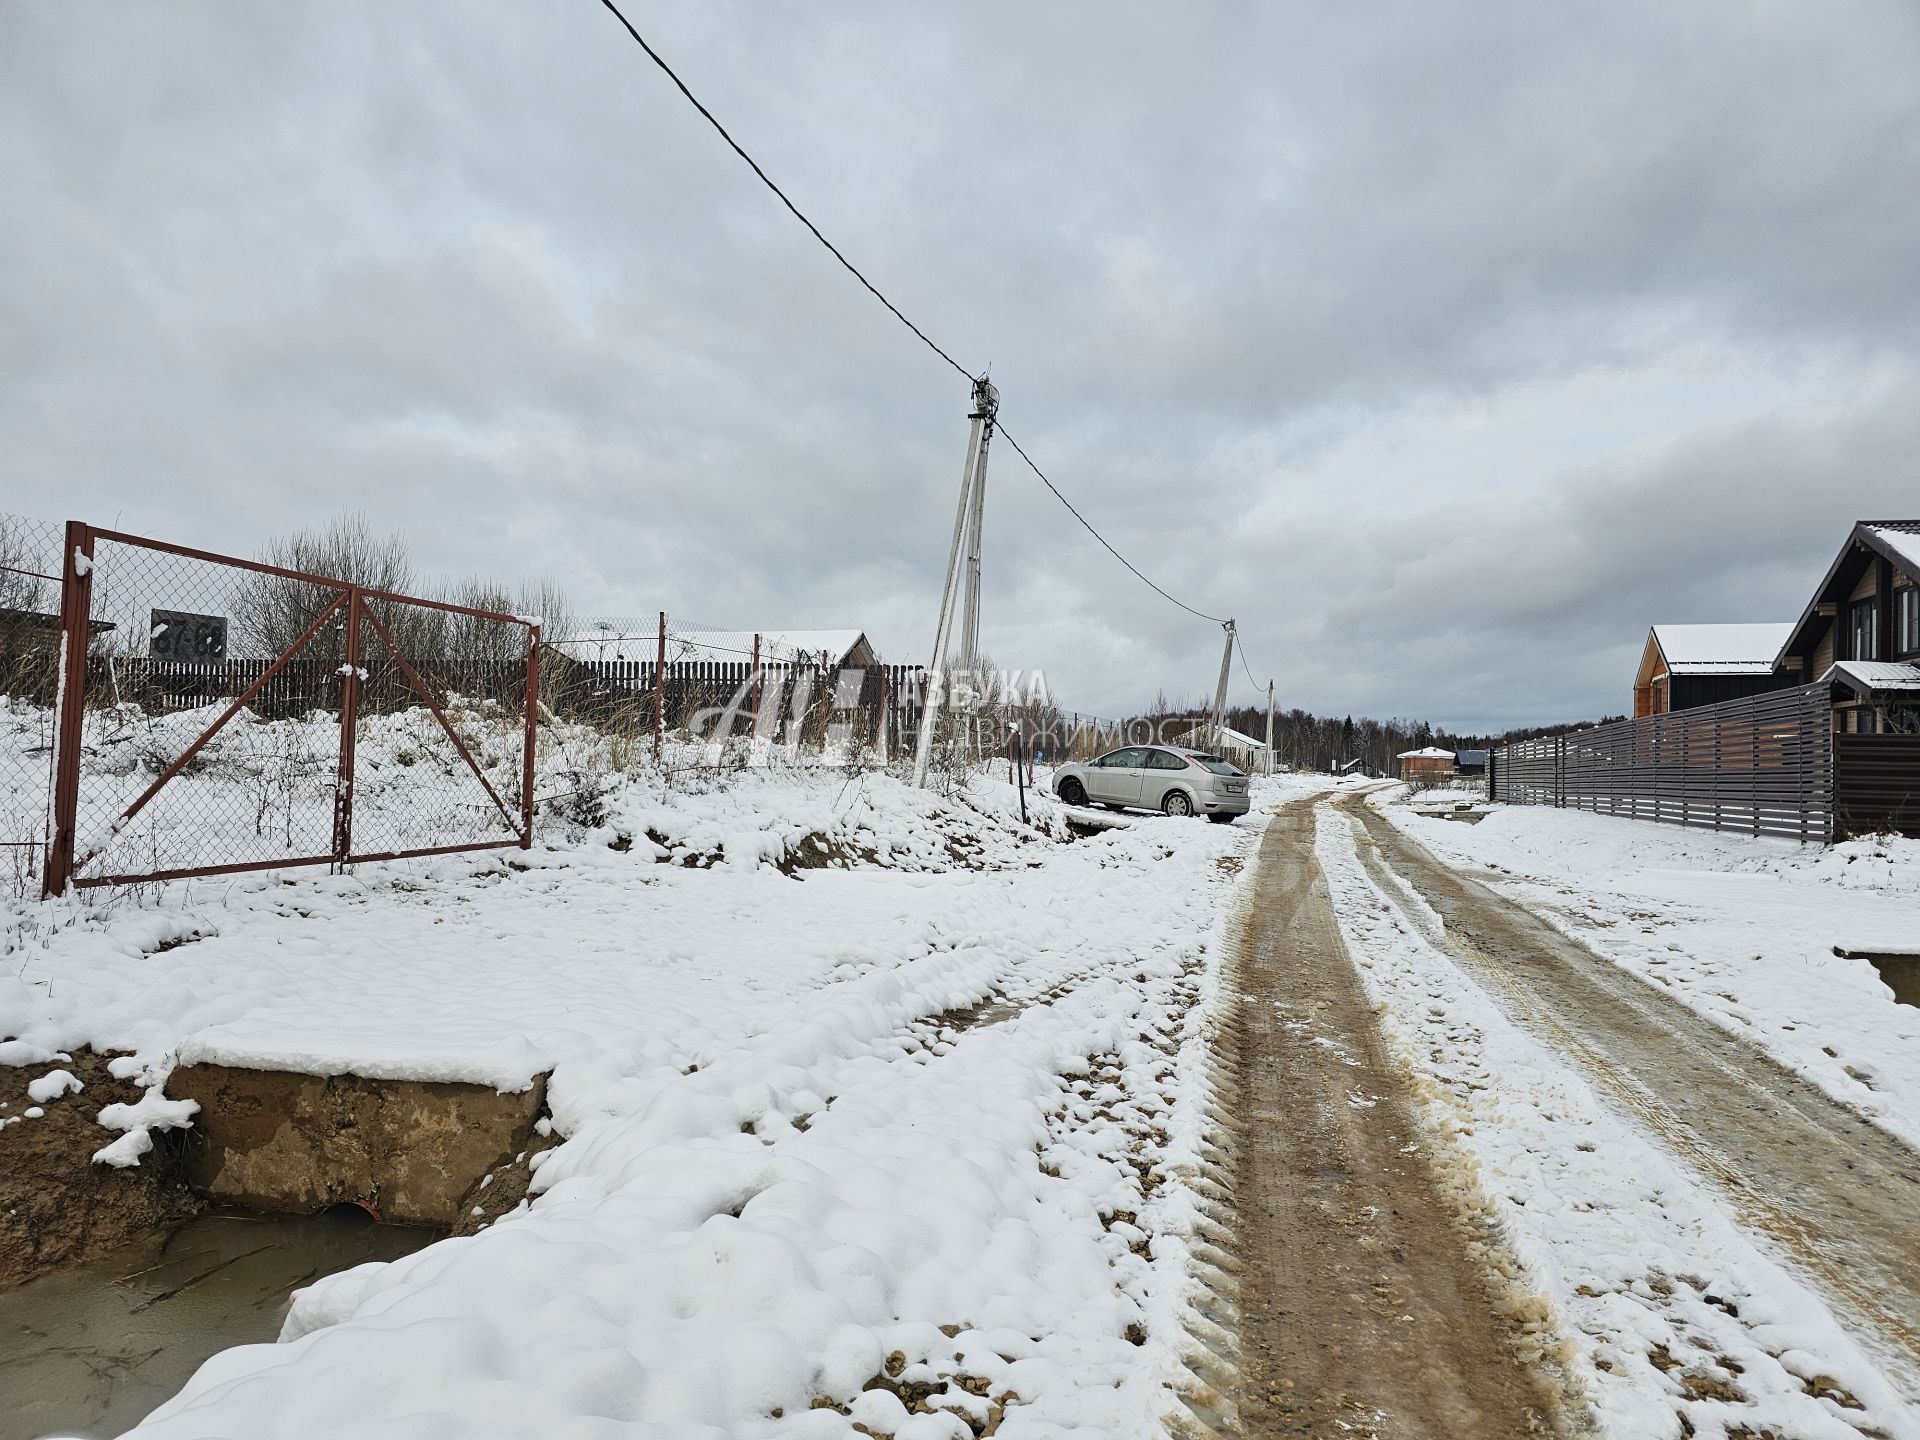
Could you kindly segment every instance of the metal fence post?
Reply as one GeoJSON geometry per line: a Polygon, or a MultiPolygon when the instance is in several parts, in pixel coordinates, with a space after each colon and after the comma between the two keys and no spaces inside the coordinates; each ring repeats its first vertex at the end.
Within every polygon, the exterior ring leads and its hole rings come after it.
{"type": "Polygon", "coordinates": [[[761,657],[762,638],[760,633],[756,632],[753,638],[751,684],[751,696],[752,714],[749,735],[758,735],[762,690],[761,657]]]}
{"type": "Polygon", "coordinates": [[[666,656],[667,614],[662,610],[659,614],[655,683],[654,747],[656,763],[662,762],[664,746],[664,685],[666,656]]]}
{"type": "Polygon", "coordinates": [[[349,587],[343,643],[343,663],[339,672],[342,680],[340,726],[340,746],[336,783],[333,862],[336,867],[348,864],[352,851],[352,813],[356,757],[357,713],[360,675],[359,646],[363,600],[361,588],[349,587]]]}
{"type": "Polygon", "coordinates": [[[520,848],[531,849],[533,835],[537,734],[537,715],[539,702],[541,626],[530,626],[525,679],[525,728],[523,750],[522,834],[520,848]]]}
{"type": "Polygon", "coordinates": [[[91,598],[94,544],[92,531],[84,522],[70,521],[66,523],[61,592],[61,646],[56,713],[53,832],[43,876],[43,894],[50,897],[63,893],[71,879],[74,862],[88,653],[91,629],[91,598]]]}

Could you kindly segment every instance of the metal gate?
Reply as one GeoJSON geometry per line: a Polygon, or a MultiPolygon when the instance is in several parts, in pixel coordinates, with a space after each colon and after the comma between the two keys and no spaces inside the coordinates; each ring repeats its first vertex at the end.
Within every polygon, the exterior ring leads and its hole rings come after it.
{"type": "Polygon", "coordinates": [[[65,531],[51,835],[44,891],[195,876],[531,846],[540,625],[529,619],[69,522],[65,531]]]}

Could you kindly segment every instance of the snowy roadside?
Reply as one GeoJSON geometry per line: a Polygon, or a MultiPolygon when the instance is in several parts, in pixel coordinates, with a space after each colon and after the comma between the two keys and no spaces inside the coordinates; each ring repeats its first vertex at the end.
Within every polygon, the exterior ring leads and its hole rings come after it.
{"type": "Polygon", "coordinates": [[[1412,896],[1382,892],[1357,854],[1354,821],[1323,804],[1318,811],[1317,851],[1345,941],[1382,1011],[1383,1030],[1424,1097],[1441,1152],[1436,1158],[1470,1205],[1490,1205],[1524,1271],[1515,1289],[1547,1296],[1606,1433],[1639,1437],[1787,1434],[1804,1437],[1920,1436],[1920,1419],[1811,1292],[1756,1246],[1673,1160],[1608,1109],[1565,1061],[1510,1022],[1494,1001],[1421,933],[1412,896]]]}
{"type": "Polygon", "coordinates": [[[192,1060],[523,1088],[542,1071],[559,1147],[536,1158],[535,1199],[479,1233],[325,1280],[298,1295],[280,1344],[225,1351],[137,1433],[159,1436],[310,1434],[743,1437],[950,1436],[1152,1436],[1182,1381],[1197,1161],[1205,1123],[1204,1011],[1237,872],[1258,822],[1221,827],[1156,818],[1067,844],[1046,800],[1022,828],[1012,787],[984,781],[950,805],[882,777],[753,777],[694,796],[627,790],[574,842],[499,857],[158,888],[141,908],[26,907],[14,925],[0,1010],[4,1059],[24,1064],[84,1045],[129,1050],[158,1098],[171,1065],[192,1060]]]}
{"type": "Polygon", "coordinates": [[[1882,836],[1826,846],[1700,831],[1545,807],[1495,806],[1475,825],[1415,815],[1397,792],[1375,807],[1438,856],[1466,866],[1494,888],[1769,1054],[1910,1144],[1920,1145],[1920,1010],[1897,1003],[1868,960],[1836,957],[1833,949],[1920,943],[1920,841],[1882,836]]]}

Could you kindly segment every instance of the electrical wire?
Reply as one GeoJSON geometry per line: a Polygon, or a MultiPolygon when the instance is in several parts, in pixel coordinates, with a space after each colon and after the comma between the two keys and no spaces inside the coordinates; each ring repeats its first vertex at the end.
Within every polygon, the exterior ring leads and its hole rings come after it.
{"type": "Polygon", "coordinates": [[[971,382],[975,377],[916,325],[849,260],[790,199],[697,97],[611,0],[600,0],[604,7],[615,17],[647,55],[759,179],[859,283],[930,349],[950,366],[971,382]]]}
{"type": "MultiPolygon", "coordinates": [[[[971,383],[977,378],[915,324],[850,261],[795,204],[727,130],[627,18],[613,0],[599,0],[634,41],[754,174],[832,255],[839,264],[936,355],[971,383]]],[[[1043,484],[1111,555],[1157,594],[1185,612],[1219,625],[1227,623],[1225,619],[1202,612],[1177,599],[1138,569],[1093,526],[1040,469],[1003,425],[995,427],[1043,484]]]]}
{"type": "Polygon", "coordinates": [[[1199,618],[1221,625],[1228,623],[1226,618],[1206,614],[1180,601],[1148,577],[1114,547],[1078,510],[1040,469],[1003,424],[996,429],[1045,486],[1089,533],[1133,574],[1157,593],[1180,609],[1199,618]]]}
{"type": "Polygon", "coordinates": [[[1235,647],[1240,659],[1243,670],[1250,684],[1257,692],[1262,688],[1260,683],[1255,678],[1249,661],[1244,652],[1244,647],[1240,640],[1239,632],[1236,625],[1235,636],[1235,647]]]}

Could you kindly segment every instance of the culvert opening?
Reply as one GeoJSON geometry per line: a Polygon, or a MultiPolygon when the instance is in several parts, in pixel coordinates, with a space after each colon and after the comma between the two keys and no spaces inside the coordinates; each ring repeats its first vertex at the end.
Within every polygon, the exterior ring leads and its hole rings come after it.
{"type": "Polygon", "coordinates": [[[1920,1008],[1920,946],[1886,943],[1856,944],[1835,944],[1832,953],[1843,958],[1865,959],[1872,965],[1882,981],[1891,989],[1897,1003],[1920,1008]]]}

